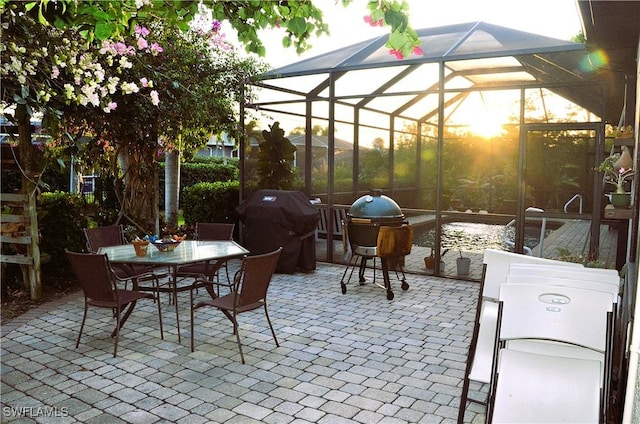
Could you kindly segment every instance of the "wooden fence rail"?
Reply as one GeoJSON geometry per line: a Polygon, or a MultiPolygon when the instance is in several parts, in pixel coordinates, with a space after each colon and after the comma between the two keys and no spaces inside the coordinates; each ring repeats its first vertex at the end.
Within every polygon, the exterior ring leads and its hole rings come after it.
{"type": "Polygon", "coordinates": [[[0,204],[2,212],[0,216],[0,240],[2,247],[0,258],[3,275],[6,264],[20,264],[22,271],[24,285],[29,291],[32,300],[39,300],[42,296],[42,290],[40,266],[41,262],[40,255],[36,203],[34,195],[1,193],[0,198],[0,204]],[[16,252],[11,254],[7,253],[9,251],[16,252]]]}

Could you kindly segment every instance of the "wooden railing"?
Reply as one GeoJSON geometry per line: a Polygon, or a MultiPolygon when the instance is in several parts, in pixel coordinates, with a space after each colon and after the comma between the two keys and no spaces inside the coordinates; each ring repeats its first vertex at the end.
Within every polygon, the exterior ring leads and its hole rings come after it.
{"type": "Polygon", "coordinates": [[[337,206],[333,209],[333,213],[330,217],[327,205],[318,205],[320,216],[318,223],[317,232],[319,238],[326,238],[329,226],[329,220],[333,218],[333,238],[339,240],[343,238],[343,223],[346,219],[347,208],[337,206]]]}
{"type": "Polygon", "coordinates": [[[2,251],[0,255],[0,263],[4,274],[5,264],[17,264],[21,266],[25,287],[29,290],[32,301],[42,298],[42,289],[40,267],[40,256],[35,195],[15,194],[9,194],[1,193],[0,202],[2,209],[0,229],[1,229],[0,240],[2,247],[2,251]],[[14,251],[14,254],[3,253],[10,250],[14,251]],[[11,248],[4,248],[7,243],[11,248]]]}

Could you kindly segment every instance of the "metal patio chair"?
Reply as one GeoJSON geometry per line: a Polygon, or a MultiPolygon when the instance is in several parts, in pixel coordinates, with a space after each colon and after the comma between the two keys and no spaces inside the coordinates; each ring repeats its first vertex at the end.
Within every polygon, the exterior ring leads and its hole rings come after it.
{"type": "MultiPolygon", "coordinates": [[[[85,301],[83,317],[76,344],[76,349],[79,345],[86,319],[89,306],[111,309],[116,320],[116,326],[111,335],[114,339],[114,358],[117,353],[120,330],[132,312],[138,300],[143,299],[153,299],[157,304],[161,338],[163,339],[163,329],[160,303],[154,294],[137,290],[119,289],[116,283],[120,280],[111,267],[107,255],[91,253],[78,253],[66,251],[67,257],[82,289],[85,301]]],[[[155,285],[157,286],[157,279],[155,285]]]]}
{"type": "Polygon", "coordinates": [[[234,277],[232,292],[224,296],[193,304],[193,291],[191,291],[191,349],[194,350],[194,310],[207,306],[218,308],[233,323],[233,333],[235,334],[243,365],[245,362],[239,332],[238,315],[247,312],[263,307],[266,319],[277,347],[279,344],[268,314],[267,303],[267,292],[283,248],[279,248],[272,252],[264,254],[245,257],[240,268],[234,277]]]}
{"type": "MultiPolygon", "coordinates": [[[[219,287],[225,285],[231,288],[232,284],[228,272],[227,260],[222,261],[212,262],[209,261],[181,266],[177,269],[176,275],[178,278],[185,277],[201,278],[202,275],[208,280],[212,282],[216,279],[216,286],[219,296],[219,287]],[[225,270],[227,284],[221,284],[220,279],[219,272],[222,267],[225,270]]],[[[227,240],[232,240],[235,224],[231,223],[196,223],[195,240],[208,240],[212,241],[227,240]]]]}
{"type": "MultiPolygon", "coordinates": [[[[100,227],[83,229],[85,237],[87,251],[94,253],[98,253],[100,248],[110,246],[123,245],[127,244],[122,225],[110,225],[100,227]]],[[[143,265],[126,266],[113,263],[112,268],[119,280],[125,281],[125,288],[127,287],[126,283],[128,280],[135,281],[134,286],[139,281],[146,281],[158,277],[162,277],[166,276],[166,272],[154,274],[154,268],[149,266],[143,265]]]]}

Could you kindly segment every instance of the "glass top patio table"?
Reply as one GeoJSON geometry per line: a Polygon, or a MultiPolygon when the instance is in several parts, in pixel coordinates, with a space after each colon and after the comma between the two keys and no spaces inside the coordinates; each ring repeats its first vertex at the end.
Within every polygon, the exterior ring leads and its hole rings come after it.
{"type": "Polygon", "coordinates": [[[170,270],[170,287],[161,288],[140,287],[139,290],[154,290],[160,292],[169,292],[173,294],[176,316],[176,322],[179,344],[181,339],[178,307],[177,292],[190,291],[203,286],[212,298],[216,297],[211,283],[202,279],[198,279],[192,284],[178,287],[176,274],[179,266],[200,262],[215,262],[214,269],[219,267],[226,261],[230,259],[241,258],[251,252],[233,241],[227,240],[221,241],[185,240],[172,251],[162,252],[153,246],[148,246],[146,256],[137,256],[132,244],[103,247],[99,249],[99,253],[106,254],[110,262],[129,266],[138,265],[167,266],[170,270]]]}
{"type": "Polygon", "coordinates": [[[160,266],[165,265],[173,267],[193,263],[205,261],[239,258],[250,253],[248,250],[233,241],[207,241],[185,240],[172,251],[168,252],[162,252],[154,247],[149,246],[147,250],[147,255],[143,256],[136,256],[133,245],[122,245],[105,247],[99,248],[99,253],[106,254],[110,262],[114,263],[127,264],[151,265],[160,266]]]}

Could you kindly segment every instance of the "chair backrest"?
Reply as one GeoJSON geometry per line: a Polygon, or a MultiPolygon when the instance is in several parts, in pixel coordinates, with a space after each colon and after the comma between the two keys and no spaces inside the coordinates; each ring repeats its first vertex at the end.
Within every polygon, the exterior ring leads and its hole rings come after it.
{"type": "Polygon", "coordinates": [[[611,284],[585,278],[581,279],[577,277],[561,277],[549,276],[513,275],[511,274],[507,276],[506,284],[529,284],[553,286],[570,287],[603,292],[610,294],[613,298],[613,303],[617,303],[619,291],[618,285],[611,284]]]}
{"type": "Polygon", "coordinates": [[[536,339],[567,343],[587,348],[601,352],[605,352],[608,345],[609,314],[612,310],[613,298],[609,293],[570,287],[534,285],[530,284],[505,284],[500,287],[501,315],[499,326],[499,338],[503,341],[518,339],[536,339]]]}
{"type": "Polygon", "coordinates": [[[121,245],[126,244],[122,225],[112,225],[110,226],[106,226],[94,228],[85,228],[84,231],[86,242],[87,251],[95,253],[102,247],[121,245]]]}
{"type": "Polygon", "coordinates": [[[67,251],[66,254],[68,259],[86,298],[96,302],[104,302],[110,305],[117,300],[117,293],[115,280],[111,271],[107,256],[103,254],[87,253],[79,253],[67,251]]]}
{"type": "Polygon", "coordinates": [[[401,226],[380,226],[377,238],[377,256],[384,258],[396,258],[408,255],[410,255],[413,241],[413,227],[409,225],[405,224],[401,226]]]}
{"type": "Polygon", "coordinates": [[[232,240],[235,224],[231,223],[203,223],[199,222],[196,223],[195,238],[197,240],[232,240]]]}
{"type": "Polygon", "coordinates": [[[582,279],[597,282],[620,286],[621,279],[617,270],[610,269],[565,267],[549,266],[542,264],[511,264],[509,268],[509,275],[538,276],[557,278],[582,279]]]}
{"type": "Polygon", "coordinates": [[[282,250],[282,246],[273,252],[263,254],[244,257],[241,271],[238,275],[241,280],[235,292],[235,306],[240,307],[264,300],[274,272],[276,268],[278,260],[282,250]]]}
{"type": "Polygon", "coordinates": [[[492,249],[486,249],[484,253],[483,260],[485,267],[482,293],[482,297],[488,299],[497,300],[499,295],[500,287],[505,281],[511,264],[516,263],[543,264],[570,267],[577,267],[582,268],[582,264],[554,260],[492,249]]]}

